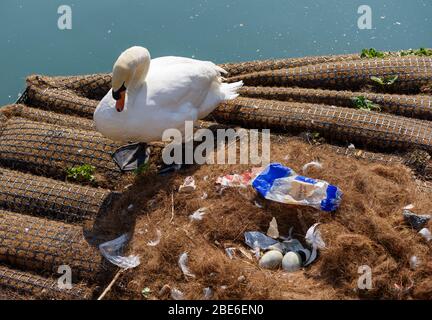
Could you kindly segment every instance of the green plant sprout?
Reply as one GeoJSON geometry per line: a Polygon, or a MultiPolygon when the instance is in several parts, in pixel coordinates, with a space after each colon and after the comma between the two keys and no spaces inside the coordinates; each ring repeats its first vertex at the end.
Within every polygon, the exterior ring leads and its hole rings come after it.
{"type": "Polygon", "coordinates": [[[145,287],[141,292],[142,295],[144,299],[148,299],[151,293],[151,289],[149,287],[145,287]]]}
{"type": "Polygon", "coordinates": [[[399,51],[399,55],[402,56],[407,56],[411,55],[420,56],[432,56],[432,49],[420,48],[416,50],[411,49],[399,51]]]}
{"type": "Polygon", "coordinates": [[[376,50],[377,49],[371,48],[369,49],[363,49],[361,53],[361,58],[383,58],[387,55],[384,52],[376,50]]]}
{"type": "Polygon", "coordinates": [[[388,86],[392,85],[397,81],[398,77],[398,75],[394,75],[396,76],[392,76],[384,77],[384,78],[372,76],[370,79],[376,84],[380,85],[381,86],[388,86]]]}
{"type": "Polygon", "coordinates": [[[381,111],[381,107],[379,105],[375,104],[371,101],[367,99],[363,96],[358,96],[354,98],[352,98],[352,99],[356,108],[363,110],[371,111],[375,110],[377,111],[381,111]]]}
{"type": "Polygon", "coordinates": [[[71,179],[77,181],[83,181],[92,182],[95,180],[94,173],[96,169],[94,166],[87,164],[84,165],[68,168],[66,170],[68,180],[69,179],[71,179]]]}
{"type": "Polygon", "coordinates": [[[134,172],[136,175],[140,175],[148,170],[150,166],[150,162],[146,162],[142,164],[141,164],[138,168],[134,170],[134,172]]]}
{"type": "Polygon", "coordinates": [[[394,56],[398,56],[402,57],[407,56],[432,56],[432,49],[423,48],[415,49],[401,50],[395,53],[389,52],[379,51],[373,48],[367,49],[367,48],[362,50],[360,57],[363,58],[369,58],[367,59],[376,58],[382,58],[394,56]]]}

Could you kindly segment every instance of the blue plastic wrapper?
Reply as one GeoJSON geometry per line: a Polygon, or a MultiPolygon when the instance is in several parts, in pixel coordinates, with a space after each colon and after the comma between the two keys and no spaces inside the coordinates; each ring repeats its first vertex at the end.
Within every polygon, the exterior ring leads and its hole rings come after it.
{"type": "Polygon", "coordinates": [[[252,182],[252,186],[266,199],[288,204],[310,206],[325,211],[331,212],[336,210],[340,204],[343,193],[339,188],[325,181],[313,179],[298,175],[290,168],[286,167],[279,163],[272,163],[265,168],[252,182]]]}

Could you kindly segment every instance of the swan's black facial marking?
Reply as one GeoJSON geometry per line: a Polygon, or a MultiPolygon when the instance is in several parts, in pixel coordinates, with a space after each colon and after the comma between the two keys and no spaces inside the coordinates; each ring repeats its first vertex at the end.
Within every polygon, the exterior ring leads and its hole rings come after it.
{"type": "Polygon", "coordinates": [[[127,90],[126,86],[125,88],[124,82],[122,86],[119,90],[115,91],[112,91],[112,95],[114,100],[118,101],[121,97],[121,93],[127,90]]]}

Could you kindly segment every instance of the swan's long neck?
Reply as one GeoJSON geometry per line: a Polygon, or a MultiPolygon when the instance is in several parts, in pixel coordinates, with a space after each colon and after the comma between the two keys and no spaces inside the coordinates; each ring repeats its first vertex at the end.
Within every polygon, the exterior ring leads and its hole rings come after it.
{"type": "Polygon", "coordinates": [[[128,90],[133,91],[134,91],[140,88],[145,83],[146,77],[149,71],[150,65],[150,60],[145,57],[140,56],[133,62],[133,66],[131,67],[132,75],[128,89],[128,90]]]}

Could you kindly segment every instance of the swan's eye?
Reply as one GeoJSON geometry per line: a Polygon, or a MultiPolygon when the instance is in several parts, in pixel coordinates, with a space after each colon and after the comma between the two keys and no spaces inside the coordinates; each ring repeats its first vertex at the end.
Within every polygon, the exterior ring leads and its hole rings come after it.
{"type": "Polygon", "coordinates": [[[116,91],[112,91],[112,95],[115,100],[119,100],[121,97],[121,93],[125,91],[126,91],[127,88],[125,87],[124,82],[122,86],[119,90],[116,91]]]}

